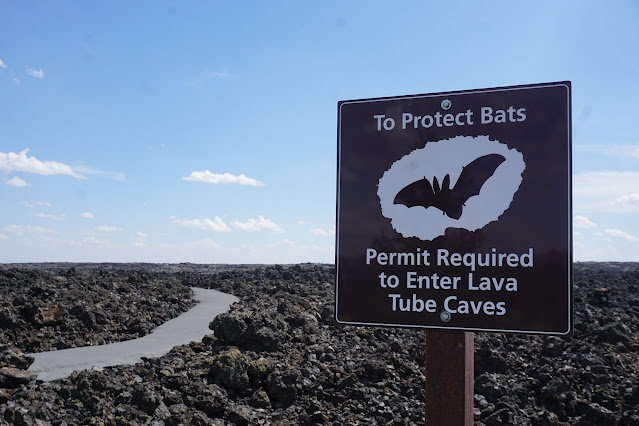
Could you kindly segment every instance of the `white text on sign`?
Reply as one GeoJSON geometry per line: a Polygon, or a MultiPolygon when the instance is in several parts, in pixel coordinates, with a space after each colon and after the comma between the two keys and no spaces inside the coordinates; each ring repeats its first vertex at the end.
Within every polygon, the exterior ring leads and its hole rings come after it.
{"type": "MultiPolygon", "coordinates": [[[[401,129],[414,128],[412,129],[438,127],[469,126],[476,124],[473,120],[475,113],[470,109],[466,109],[468,110],[455,113],[443,113],[439,111],[434,114],[419,115],[409,112],[403,112],[401,115],[401,129]]],[[[501,123],[516,123],[525,121],[527,117],[525,108],[518,108],[511,106],[506,109],[494,109],[488,106],[480,108],[479,121],[480,124],[501,123]]],[[[372,116],[376,122],[376,127],[377,131],[389,131],[395,129],[396,125],[396,119],[382,114],[372,116]]]]}

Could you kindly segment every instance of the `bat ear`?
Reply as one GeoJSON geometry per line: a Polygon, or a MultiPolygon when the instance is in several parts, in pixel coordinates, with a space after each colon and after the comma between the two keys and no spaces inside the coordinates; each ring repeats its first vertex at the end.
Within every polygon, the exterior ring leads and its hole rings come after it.
{"type": "Polygon", "coordinates": [[[434,194],[438,194],[441,190],[441,188],[438,181],[436,177],[434,175],[433,180],[433,190],[434,194]]]}
{"type": "Polygon", "coordinates": [[[450,188],[450,178],[449,174],[446,174],[443,181],[442,185],[442,189],[449,190],[450,188]]]}

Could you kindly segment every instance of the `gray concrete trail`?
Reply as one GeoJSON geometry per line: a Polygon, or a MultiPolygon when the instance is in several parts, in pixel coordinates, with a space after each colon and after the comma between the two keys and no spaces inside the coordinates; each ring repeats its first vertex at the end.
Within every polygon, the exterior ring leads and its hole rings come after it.
{"type": "Polygon", "coordinates": [[[195,300],[200,302],[188,311],[156,328],[152,333],[137,339],[103,345],[74,348],[31,354],[35,359],[29,370],[37,374],[37,380],[49,381],[67,377],[74,371],[101,367],[121,365],[131,365],[141,361],[142,357],[150,358],[165,355],[175,346],[187,344],[193,341],[200,341],[205,335],[213,333],[208,326],[215,316],[228,310],[231,304],[239,300],[234,296],[217,291],[197,288],[192,288],[195,300]]]}

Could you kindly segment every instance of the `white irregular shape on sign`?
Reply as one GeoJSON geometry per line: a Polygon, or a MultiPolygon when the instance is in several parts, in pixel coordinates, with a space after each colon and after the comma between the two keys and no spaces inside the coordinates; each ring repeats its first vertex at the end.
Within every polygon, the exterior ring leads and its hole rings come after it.
{"type": "Polygon", "coordinates": [[[377,193],[380,200],[382,215],[391,220],[392,228],[404,237],[414,237],[428,241],[444,235],[447,228],[458,228],[475,231],[498,219],[509,207],[522,181],[522,174],[526,166],[521,153],[496,140],[490,140],[488,136],[458,136],[450,139],[427,143],[424,147],[413,151],[392,164],[379,180],[377,193]],[[442,186],[443,191],[448,190],[443,185],[446,175],[449,175],[450,189],[454,188],[464,168],[477,159],[496,153],[504,159],[482,185],[479,194],[464,200],[461,215],[457,220],[436,207],[408,206],[395,203],[397,194],[412,183],[425,179],[433,186],[442,186]],[[438,184],[433,183],[436,177],[438,184]]]}

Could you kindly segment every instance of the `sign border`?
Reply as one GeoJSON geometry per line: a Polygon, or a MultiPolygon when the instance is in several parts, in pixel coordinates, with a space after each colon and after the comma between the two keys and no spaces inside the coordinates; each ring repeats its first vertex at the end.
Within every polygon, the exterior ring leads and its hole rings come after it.
{"type": "Polygon", "coordinates": [[[445,330],[531,334],[565,336],[573,334],[573,251],[572,202],[572,102],[571,81],[566,80],[557,82],[531,84],[467,90],[442,92],[437,93],[381,97],[340,101],[338,103],[337,154],[336,226],[335,241],[335,266],[336,270],[335,287],[335,319],[338,324],[428,329],[445,330]],[[342,131],[341,110],[343,105],[385,101],[475,94],[545,88],[549,87],[564,87],[567,91],[567,136],[568,166],[567,171],[568,193],[568,254],[568,318],[566,331],[549,331],[498,329],[473,327],[457,327],[428,325],[383,323],[348,321],[343,321],[338,318],[339,252],[340,186],[341,138],[342,131]]]}

